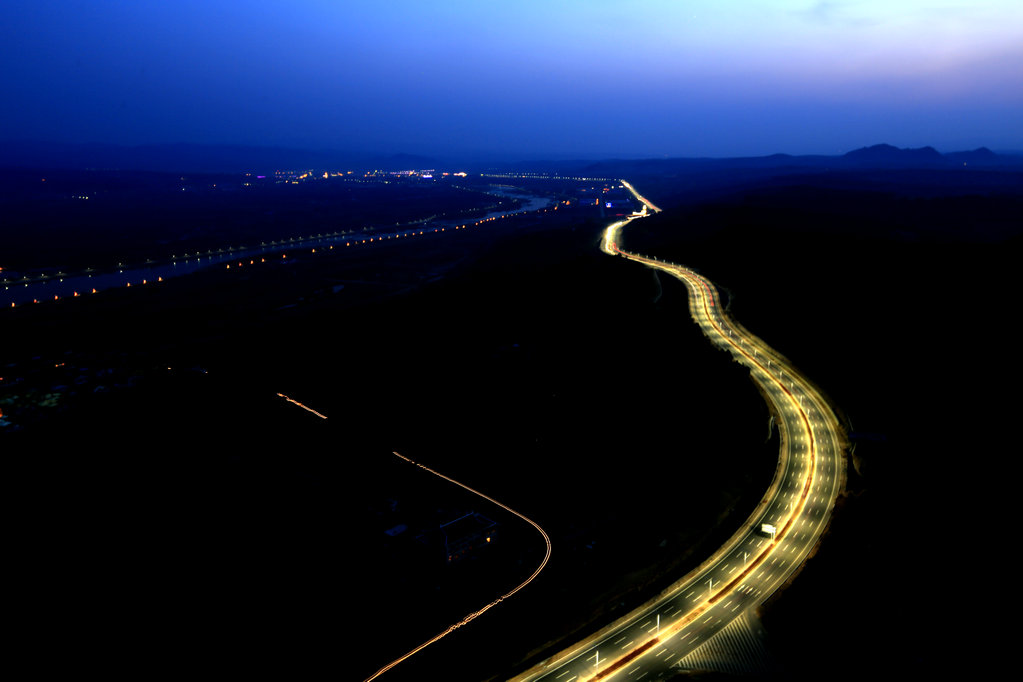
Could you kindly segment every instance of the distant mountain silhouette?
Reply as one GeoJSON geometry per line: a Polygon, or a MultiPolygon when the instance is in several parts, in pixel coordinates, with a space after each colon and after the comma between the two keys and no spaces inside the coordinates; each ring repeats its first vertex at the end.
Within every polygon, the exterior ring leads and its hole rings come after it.
{"type": "Polygon", "coordinates": [[[886,144],[879,144],[847,152],[842,158],[846,163],[858,166],[887,167],[900,166],[909,166],[916,167],[948,164],[948,160],[934,148],[929,146],[915,149],[902,149],[886,144]]]}
{"type": "Polygon", "coordinates": [[[934,169],[970,166],[1019,168],[1023,157],[996,154],[987,148],[941,154],[932,147],[903,149],[887,144],[879,144],[854,150],[840,156],[772,154],[767,156],[722,158],[684,157],[650,159],[560,160],[499,161],[489,162],[478,160],[461,167],[460,162],[419,155],[231,145],[169,144],[132,146],[21,141],[0,141],[0,168],[100,169],[200,173],[272,172],[276,170],[415,170],[453,168],[452,161],[463,171],[473,167],[491,170],[582,173],[598,177],[617,177],[652,174],[686,175],[716,173],[734,177],[736,172],[770,174],[798,172],[802,169],[934,169]]]}
{"type": "Polygon", "coordinates": [[[817,170],[910,170],[915,169],[928,170],[951,169],[962,165],[1019,169],[1023,162],[1023,157],[996,154],[987,148],[943,154],[930,146],[914,149],[897,147],[887,144],[879,144],[854,150],[840,156],[771,154],[767,156],[730,158],[681,158],[626,160],[606,160],[588,164],[582,170],[596,176],[670,174],[688,177],[699,176],[696,181],[712,181],[715,174],[732,178],[745,174],[751,177],[777,176],[817,170]]]}
{"type": "Polygon", "coordinates": [[[1001,157],[986,147],[981,147],[971,151],[965,151],[946,153],[945,158],[957,163],[978,164],[989,165],[1001,162],[1001,157]]]}

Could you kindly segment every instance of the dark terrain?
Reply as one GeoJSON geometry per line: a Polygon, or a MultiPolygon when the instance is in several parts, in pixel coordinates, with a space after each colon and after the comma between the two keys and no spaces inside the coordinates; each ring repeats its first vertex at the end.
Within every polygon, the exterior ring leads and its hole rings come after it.
{"type": "MultiPolygon", "coordinates": [[[[555,551],[548,569],[527,590],[395,670],[384,679],[481,679],[508,674],[561,637],[579,635],[680,576],[744,520],[772,475],[778,442],[767,438],[768,411],[744,372],[707,344],[689,318],[683,286],[596,249],[606,219],[593,207],[574,206],[469,231],[347,253],[308,254],[240,273],[213,271],[89,298],[0,311],[5,331],[2,408],[15,425],[0,436],[17,488],[26,642],[67,652],[46,665],[137,673],[204,670],[345,671],[342,678],[358,679],[511,588],[532,571],[544,549],[531,528],[392,456],[392,449],[464,482],[536,520],[551,536],[555,551]],[[500,524],[495,544],[452,566],[413,535],[472,509],[500,524]],[[280,391],[328,415],[326,422],[282,400],[280,391]]],[[[864,678],[883,668],[914,677],[952,665],[933,624],[948,616],[945,571],[963,579],[966,560],[987,539],[970,508],[979,490],[990,491],[990,516],[1005,513],[1005,489],[1019,469],[999,458],[1011,364],[1000,344],[1015,293],[1023,200],[1011,170],[990,170],[984,179],[929,170],[847,170],[842,177],[800,171],[716,187],[702,199],[686,192],[684,176],[624,176],[667,212],[629,225],[623,247],[692,265],[721,286],[738,321],[788,357],[832,398],[851,427],[855,452],[847,492],[816,558],[762,616],[786,676],[864,678]],[[938,572],[924,570],[927,558],[945,557],[938,572]]],[[[387,218],[417,217],[414,203],[387,218]]],[[[144,252],[143,239],[125,244],[131,254],[144,252]]]]}
{"type": "MultiPolygon", "coordinates": [[[[781,654],[790,675],[864,680],[879,673],[917,677],[972,676],[995,665],[1000,656],[979,653],[1000,643],[999,630],[962,628],[954,594],[960,581],[977,577],[971,557],[988,555],[1002,521],[1013,516],[1008,502],[1021,469],[1011,457],[1018,373],[1005,348],[1020,291],[1017,273],[1023,245],[1023,186],[1019,173],[872,170],[837,181],[834,176],[800,176],[742,188],[712,202],[676,206],[672,212],[637,223],[625,246],[693,265],[728,292],[734,316],[786,356],[829,395],[848,421],[854,452],[847,490],[817,555],[782,596],[767,605],[763,618],[772,648],[781,654]]],[[[970,610],[983,623],[993,606],[983,602],[970,610]]]]}
{"type": "MultiPolygon", "coordinates": [[[[699,560],[747,516],[772,474],[777,443],[768,440],[767,411],[749,380],[702,339],[686,314],[684,292],[596,249],[605,220],[594,207],[563,208],[560,212],[515,218],[492,227],[344,253],[306,254],[236,272],[216,270],[166,281],[162,285],[3,311],[18,335],[9,346],[3,410],[15,429],[4,436],[25,500],[32,572],[31,599],[64,616],[59,630],[77,642],[75,656],[146,670],[158,659],[184,671],[202,657],[279,670],[337,665],[364,675],[513,587],[533,570],[544,550],[538,536],[524,523],[396,459],[394,449],[471,485],[537,520],[553,536],[553,563],[530,589],[391,675],[413,678],[456,655],[461,665],[450,676],[470,679],[512,669],[526,653],[580,632],[592,618],[625,610],[699,560]],[[414,536],[471,510],[499,522],[495,546],[453,565],[414,536]],[[281,400],[279,391],[330,416],[326,422],[281,400]],[[122,656],[96,641],[117,641],[130,650],[122,656]],[[385,529],[407,525],[406,535],[389,538],[385,529]]],[[[36,610],[31,628],[45,633],[52,624],[36,610]]]]}

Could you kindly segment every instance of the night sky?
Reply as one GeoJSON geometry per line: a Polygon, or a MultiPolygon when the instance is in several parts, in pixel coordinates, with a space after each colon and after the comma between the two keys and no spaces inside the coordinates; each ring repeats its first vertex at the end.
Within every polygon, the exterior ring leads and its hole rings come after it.
{"type": "Polygon", "coordinates": [[[952,151],[985,145],[997,151],[1023,149],[1023,3],[1018,0],[880,0],[821,2],[810,0],[517,0],[513,3],[476,0],[389,0],[385,2],[225,0],[154,2],[7,0],[0,11],[0,140],[130,144],[217,143],[436,155],[491,154],[522,158],[759,155],[777,152],[837,154],[875,142],[952,151]]]}

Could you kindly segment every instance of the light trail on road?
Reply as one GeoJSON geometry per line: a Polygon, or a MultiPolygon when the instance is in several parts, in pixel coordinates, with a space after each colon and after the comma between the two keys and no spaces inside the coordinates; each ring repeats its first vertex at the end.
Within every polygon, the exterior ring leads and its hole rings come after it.
{"type": "Polygon", "coordinates": [[[648,208],[655,213],[661,212],[661,209],[656,206],[638,193],[632,185],[623,179],[620,181],[624,187],[628,189],[633,194],[635,198],[643,204],[645,208],[648,208]]]}
{"type": "MultiPolygon", "coordinates": [[[[721,548],[662,594],[593,635],[515,677],[515,682],[604,680],[622,672],[636,679],[663,672],[673,658],[676,665],[741,615],[759,606],[797,571],[822,536],[836,498],[844,486],[844,432],[823,395],[784,358],[722,311],[714,284],[687,267],[624,251],[619,246],[620,231],[632,221],[661,211],[623,180],[623,184],[641,204],[643,209],[607,227],[600,245],[601,250],[663,271],[683,281],[688,289],[691,315],[708,339],[750,370],[751,378],[759,384],[780,430],[781,443],[776,474],[756,509],[721,548]],[[608,649],[616,653],[600,657],[608,649]]],[[[411,656],[468,623],[525,587],[544,569],[551,555],[550,537],[532,520],[470,487],[395,452],[395,456],[463,488],[512,513],[533,526],[542,536],[548,550],[540,565],[523,583],[377,671],[364,682],[370,682],[411,656]]],[[[322,418],[326,416],[278,392],[280,397],[322,418]]]]}
{"type": "Polygon", "coordinates": [[[277,395],[282,398],[291,403],[325,420],[328,418],[319,412],[283,394],[278,392],[277,395]]]}
{"type": "MultiPolygon", "coordinates": [[[[531,525],[543,538],[546,549],[544,558],[529,577],[509,591],[476,611],[470,613],[438,634],[384,666],[364,681],[370,682],[422,650],[475,619],[508,598],[520,591],[536,578],[548,563],[552,552],[552,545],[548,534],[532,519],[489,496],[465,484],[411,459],[395,451],[395,456],[429,473],[464,489],[501,508],[531,525]]],[[[279,392],[277,395],[323,419],[328,419],[323,414],[279,392]]]]}
{"type": "Polygon", "coordinates": [[[554,655],[513,679],[517,682],[605,680],[622,672],[633,679],[664,672],[672,658],[677,664],[747,610],[754,609],[788,580],[805,560],[823,532],[835,500],[844,485],[843,430],[823,396],[782,357],[723,312],[714,284],[689,268],[624,251],[619,247],[620,231],[632,221],[660,211],[629,184],[621,180],[644,209],[606,227],[600,250],[665,272],[683,281],[689,292],[690,311],[694,321],[715,345],[732,353],[734,359],[748,368],[776,417],[782,440],[774,479],[755,511],[727,542],[700,565],[659,596],[586,639],[554,655]],[[768,541],[762,528],[771,528],[768,541]],[[656,615],[657,627],[648,627],[656,615]]]}
{"type": "Polygon", "coordinates": [[[534,580],[547,564],[551,556],[552,546],[548,534],[536,523],[524,515],[488,496],[462,483],[394,451],[394,455],[434,475],[461,487],[498,506],[523,520],[534,527],[542,536],[546,546],[546,553],[543,559],[531,575],[513,589],[476,611],[469,614],[461,620],[446,629],[382,668],[364,681],[370,682],[400,663],[459,628],[465,625],[495,606],[512,596],[534,580]]]}

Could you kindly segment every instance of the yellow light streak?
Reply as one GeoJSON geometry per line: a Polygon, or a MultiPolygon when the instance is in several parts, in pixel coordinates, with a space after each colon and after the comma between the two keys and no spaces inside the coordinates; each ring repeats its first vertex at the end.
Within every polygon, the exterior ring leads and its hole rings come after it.
{"type": "Polygon", "coordinates": [[[276,394],[291,403],[321,418],[326,420],[328,418],[319,412],[279,392],[276,394]]]}
{"type": "MultiPolygon", "coordinates": [[[[793,382],[797,374],[765,344],[729,318],[714,302],[717,298],[713,284],[690,269],[620,250],[618,245],[621,229],[633,219],[646,217],[649,209],[656,213],[659,209],[643,197],[624,179],[621,183],[643,204],[643,210],[605,228],[600,249],[610,255],[620,255],[653,268],[661,269],[683,281],[690,293],[690,308],[694,321],[712,338],[712,330],[753,370],[760,370],[770,383],[780,389],[779,394],[799,417],[799,435],[807,440],[809,460],[798,501],[786,506],[787,513],[778,524],[781,528],[769,543],[750,558],[739,573],[714,589],[709,589],[703,600],[654,636],[641,639],[627,652],[609,660],[603,669],[584,676],[578,680],[599,680],[611,676],[654,649],[654,645],[681,632],[753,575],[780,545],[806,507],[817,471],[818,460],[817,439],[808,414],[800,401],[805,398],[835,432],[839,430],[837,420],[821,396],[800,377],[799,382],[803,397],[799,399],[781,377],[782,367],[793,382]],[[762,360],[773,360],[776,374],[765,367],[762,360]]],[[[730,552],[747,533],[747,523],[720,549],[708,561],[730,552]]],[[[577,653],[597,640],[593,638],[557,655],[553,659],[571,660],[577,653]]],[[[552,659],[548,659],[547,666],[540,666],[514,679],[528,680],[557,668],[550,666],[552,659]]],[[[780,470],[761,503],[769,502],[780,483],[782,474],[780,470]]],[[[641,615],[650,605],[646,605],[618,622],[623,623],[641,615]]],[[[676,589],[689,586],[695,572],[676,583],[676,589]]],[[[795,453],[783,441],[781,455],[784,460],[795,453]]],[[[782,420],[783,436],[786,430],[782,420]]]]}
{"type": "MultiPolygon", "coordinates": [[[[765,373],[787,397],[800,416],[803,436],[808,439],[810,461],[799,500],[791,509],[784,523],[772,542],[766,545],[744,568],[736,577],[709,594],[699,605],[668,626],[668,633],[676,634],[695,621],[722,598],[752,575],[777,547],[780,541],[786,536],[794,521],[803,511],[811,489],[816,466],[816,440],[807,415],[798,401],[781,379],[766,370],[757,358],[746,352],[738,342],[738,335],[733,338],[718,324],[710,309],[713,305],[714,297],[708,281],[687,268],[674,266],[649,258],[621,251],[613,241],[626,220],[609,226],[605,231],[605,244],[612,244],[613,253],[619,253],[630,259],[668,272],[685,281],[692,294],[702,305],[703,319],[707,320],[711,327],[739,353],[765,373]]],[[[604,670],[582,679],[587,680],[601,680],[649,652],[662,636],[657,635],[640,642],[628,652],[608,661],[604,670]]]]}
{"type": "Polygon", "coordinates": [[[370,682],[408,658],[470,622],[498,604],[512,596],[534,580],[547,564],[551,556],[552,546],[548,534],[536,523],[524,515],[488,496],[466,485],[413,460],[397,452],[393,452],[394,455],[434,475],[461,487],[498,506],[525,521],[536,529],[542,536],[546,546],[545,556],[533,573],[523,582],[510,591],[484,606],[480,609],[469,614],[459,621],[385,666],[369,677],[363,682],[370,682]]]}
{"type": "MultiPolygon", "coordinates": [[[[514,595],[535,579],[548,563],[553,549],[548,534],[536,523],[526,516],[489,496],[467,485],[438,472],[397,452],[393,452],[394,455],[432,474],[467,490],[516,516],[535,528],[543,538],[546,548],[545,556],[537,567],[529,577],[511,590],[476,611],[470,613],[438,634],[388,664],[366,679],[366,682],[373,680],[410,657],[454,631],[470,622],[495,606],[514,595]]],[[[325,420],[328,418],[319,412],[277,391],[278,396],[295,405],[325,420]]]]}
{"type": "Polygon", "coordinates": [[[646,207],[656,213],[662,212],[661,210],[638,193],[631,184],[624,180],[620,180],[623,186],[629,190],[635,197],[638,200],[646,207]]]}

